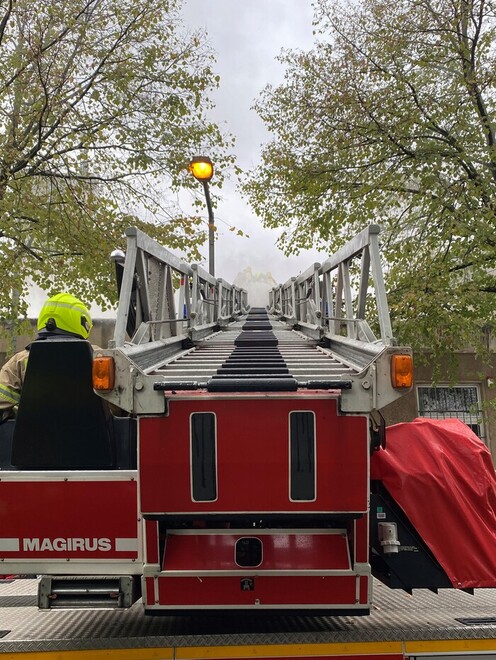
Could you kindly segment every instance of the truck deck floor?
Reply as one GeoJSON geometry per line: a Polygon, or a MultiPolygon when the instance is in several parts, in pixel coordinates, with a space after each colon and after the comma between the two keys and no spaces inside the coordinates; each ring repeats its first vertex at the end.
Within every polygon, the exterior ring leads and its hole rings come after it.
{"type": "Polygon", "coordinates": [[[0,653],[38,653],[63,651],[143,649],[139,654],[125,657],[199,658],[319,656],[333,655],[403,653],[410,656],[434,653],[489,653],[491,658],[496,657],[496,590],[476,590],[475,595],[445,589],[437,594],[420,590],[412,596],[404,592],[391,590],[375,581],[371,616],[360,617],[304,616],[287,614],[279,616],[264,614],[256,615],[215,613],[197,616],[144,617],[140,600],[127,610],[80,609],[39,611],[36,604],[37,579],[19,579],[0,583],[0,653]],[[151,649],[160,649],[159,655],[152,654],[151,649]]]}

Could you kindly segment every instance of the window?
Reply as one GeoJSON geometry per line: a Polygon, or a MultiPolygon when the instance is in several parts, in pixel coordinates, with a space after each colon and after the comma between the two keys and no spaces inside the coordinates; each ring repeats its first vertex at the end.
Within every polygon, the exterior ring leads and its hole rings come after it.
{"type": "Polygon", "coordinates": [[[435,387],[423,386],[417,386],[419,416],[435,419],[457,418],[467,424],[478,437],[484,440],[484,430],[481,411],[479,389],[477,385],[465,385],[456,387],[440,386],[435,387]]]}
{"type": "Polygon", "coordinates": [[[217,497],[217,476],[216,453],[216,422],[214,413],[192,413],[191,418],[191,463],[192,497],[193,501],[214,501],[217,497]]]}
{"type": "Polygon", "coordinates": [[[290,500],[295,501],[315,501],[315,480],[316,476],[315,467],[315,417],[313,412],[290,412],[290,500]]]}

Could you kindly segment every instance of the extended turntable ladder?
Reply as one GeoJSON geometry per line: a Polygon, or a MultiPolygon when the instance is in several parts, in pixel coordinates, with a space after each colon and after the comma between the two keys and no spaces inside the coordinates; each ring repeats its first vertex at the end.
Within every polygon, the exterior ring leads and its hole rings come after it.
{"type": "Polygon", "coordinates": [[[272,289],[266,309],[250,308],[246,290],[210,275],[197,265],[189,266],[136,228],[129,228],[127,254],[117,261],[120,296],[114,337],[105,353],[115,358],[119,388],[103,396],[129,412],[142,413],[163,412],[160,392],[174,390],[239,391],[295,391],[299,389],[330,389],[342,392],[343,410],[365,412],[382,407],[399,396],[389,382],[389,356],[404,349],[396,349],[391,327],[378,246],[379,227],[372,224],[322,264],[315,263],[303,273],[272,289]]]}

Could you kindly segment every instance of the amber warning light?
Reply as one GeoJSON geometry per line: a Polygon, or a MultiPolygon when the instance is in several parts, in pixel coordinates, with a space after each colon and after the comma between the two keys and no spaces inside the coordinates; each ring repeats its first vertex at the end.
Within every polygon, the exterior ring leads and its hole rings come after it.
{"type": "Polygon", "coordinates": [[[392,355],[391,364],[391,378],[393,387],[399,389],[404,389],[411,388],[413,381],[413,360],[411,355],[400,354],[392,355]]]}
{"type": "Polygon", "coordinates": [[[93,359],[92,377],[93,381],[93,387],[95,390],[104,391],[112,390],[114,388],[115,376],[115,370],[114,359],[109,356],[100,356],[93,359]]]}

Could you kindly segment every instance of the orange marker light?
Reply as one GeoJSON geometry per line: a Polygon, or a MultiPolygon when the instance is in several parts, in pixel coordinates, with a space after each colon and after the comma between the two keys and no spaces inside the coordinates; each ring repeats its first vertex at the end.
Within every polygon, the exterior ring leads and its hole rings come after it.
{"type": "Polygon", "coordinates": [[[391,361],[391,377],[393,388],[403,389],[410,388],[413,383],[413,358],[409,355],[397,354],[392,356],[391,361]]]}
{"type": "Polygon", "coordinates": [[[115,368],[114,359],[109,356],[101,356],[93,358],[92,376],[94,390],[105,391],[111,390],[114,388],[115,378],[115,368]]]}

